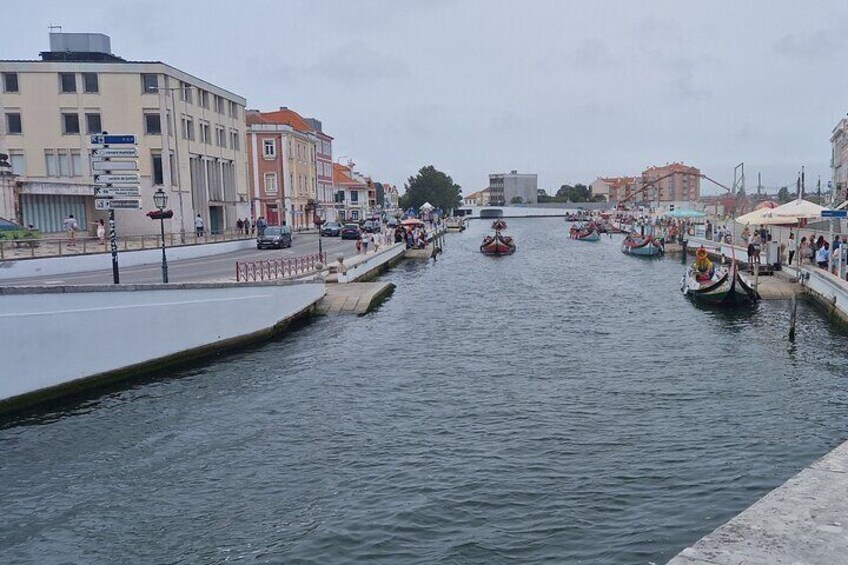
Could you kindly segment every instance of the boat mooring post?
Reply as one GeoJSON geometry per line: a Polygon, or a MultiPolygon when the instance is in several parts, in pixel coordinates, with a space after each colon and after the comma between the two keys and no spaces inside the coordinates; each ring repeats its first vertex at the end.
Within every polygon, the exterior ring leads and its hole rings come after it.
{"type": "Polygon", "coordinates": [[[797,316],[797,298],[795,294],[792,295],[790,306],[790,318],[789,337],[790,341],[794,341],[795,337],[795,333],[797,316]]]}

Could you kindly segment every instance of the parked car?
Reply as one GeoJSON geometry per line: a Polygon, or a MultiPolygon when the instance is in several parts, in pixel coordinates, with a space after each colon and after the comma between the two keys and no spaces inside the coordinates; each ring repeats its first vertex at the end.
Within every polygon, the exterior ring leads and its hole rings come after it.
{"type": "Polygon", "coordinates": [[[364,224],[362,230],[366,233],[380,233],[382,229],[382,226],[379,220],[367,220],[364,224]]]}
{"type": "Polygon", "coordinates": [[[321,236],[339,236],[343,227],[337,222],[328,222],[321,227],[321,236]]]}
{"type": "Polygon", "coordinates": [[[292,243],[292,234],[290,226],[266,226],[264,233],[257,238],[257,249],[262,249],[267,247],[276,248],[291,247],[292,243]]]}
{"type": "Polygon", "coordinates": [[[345,224],[340,233],[341,239],[357,239],[361,237],[362,232],[358,224],[354,223],[345,224]]]}

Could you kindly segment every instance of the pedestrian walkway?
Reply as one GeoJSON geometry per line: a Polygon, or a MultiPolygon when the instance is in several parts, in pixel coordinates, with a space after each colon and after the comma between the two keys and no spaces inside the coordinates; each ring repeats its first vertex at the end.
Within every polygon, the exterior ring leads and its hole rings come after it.
{"type": "Polygon", "coordinates": [[[848,497],[848,441],[770,493],[743,512],[673,558],[668,565],[723,565],[760,564],[781,565],[845,563],[848,550],[848,525],[845,502],[848,497]]]}

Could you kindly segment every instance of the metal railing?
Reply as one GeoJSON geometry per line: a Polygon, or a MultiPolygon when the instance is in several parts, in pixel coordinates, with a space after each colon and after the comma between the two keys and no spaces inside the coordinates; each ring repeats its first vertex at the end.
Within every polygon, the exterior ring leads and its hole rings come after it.
{"type": "MultiPolygon", "coordinates": [[[[66,236],[60,237],[39,237],[15,239],[0,239],[0,260],[64,256],[110,252],[110,244],[108,236],[102,241],[87,234],[77,236],[73,241],[66,236]]],[[[218,233],[207,233],[203,236],[199,236],[194,232],[186,232],[185,243],[181,244],[179,232],[165,233],[165,242],[167,247],[177,247],[183,245],[194,245],[256,238],[255,234],[246,234],[242,231],[233,229],[218,233]]],[[[117,239],[119,251],[130,251],[161,248],[161,234],[141,234],[119,235],[117,239]]]]}
{"type": "Polygon", "coordinates": [[[235,265],[236,282],[261,281],[285,278],[306,274],[317,270],[316,266],[319,262],[326,265],[326,252],[297,257],[285,258],[278,258],[267,260],[237,261],[235,265]]]}

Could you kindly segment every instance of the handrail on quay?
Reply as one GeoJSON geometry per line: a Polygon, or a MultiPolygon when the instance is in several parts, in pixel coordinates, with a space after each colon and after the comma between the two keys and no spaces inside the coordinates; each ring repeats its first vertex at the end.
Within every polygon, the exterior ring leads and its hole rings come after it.
{"type": "Polygon", "coordinates": [[[317,263],[326,264],[326,252],[321,252],[298,257],[279,258],[263,260],[241,261],[236,261],[235,266],[236,282],[260,281],[287,278],[317,270],[317,263]]]}
{"type": "MultiPolygon", "coordinates": [[[[0,260],[57,257],[110,252],[110,243],[108,237],[102,241],[87,234],[72,241],[67,236],[47,238],[43,237],[15,239],[0,239],[0,260]]],[[[165,233],[166,247],[175,247],[251,239],[255,238],[255,234],[245,234],[235,228],[216,233],[209,233],[201,237],[194,233],[185,233],[185,243],[180,243],[180,232],[165,233]]],[[[156,249],[161,247],[161,234],[137,234],[119,235],[117,239],[119,251],[131,251],[147,249],[156,249]]]]}

